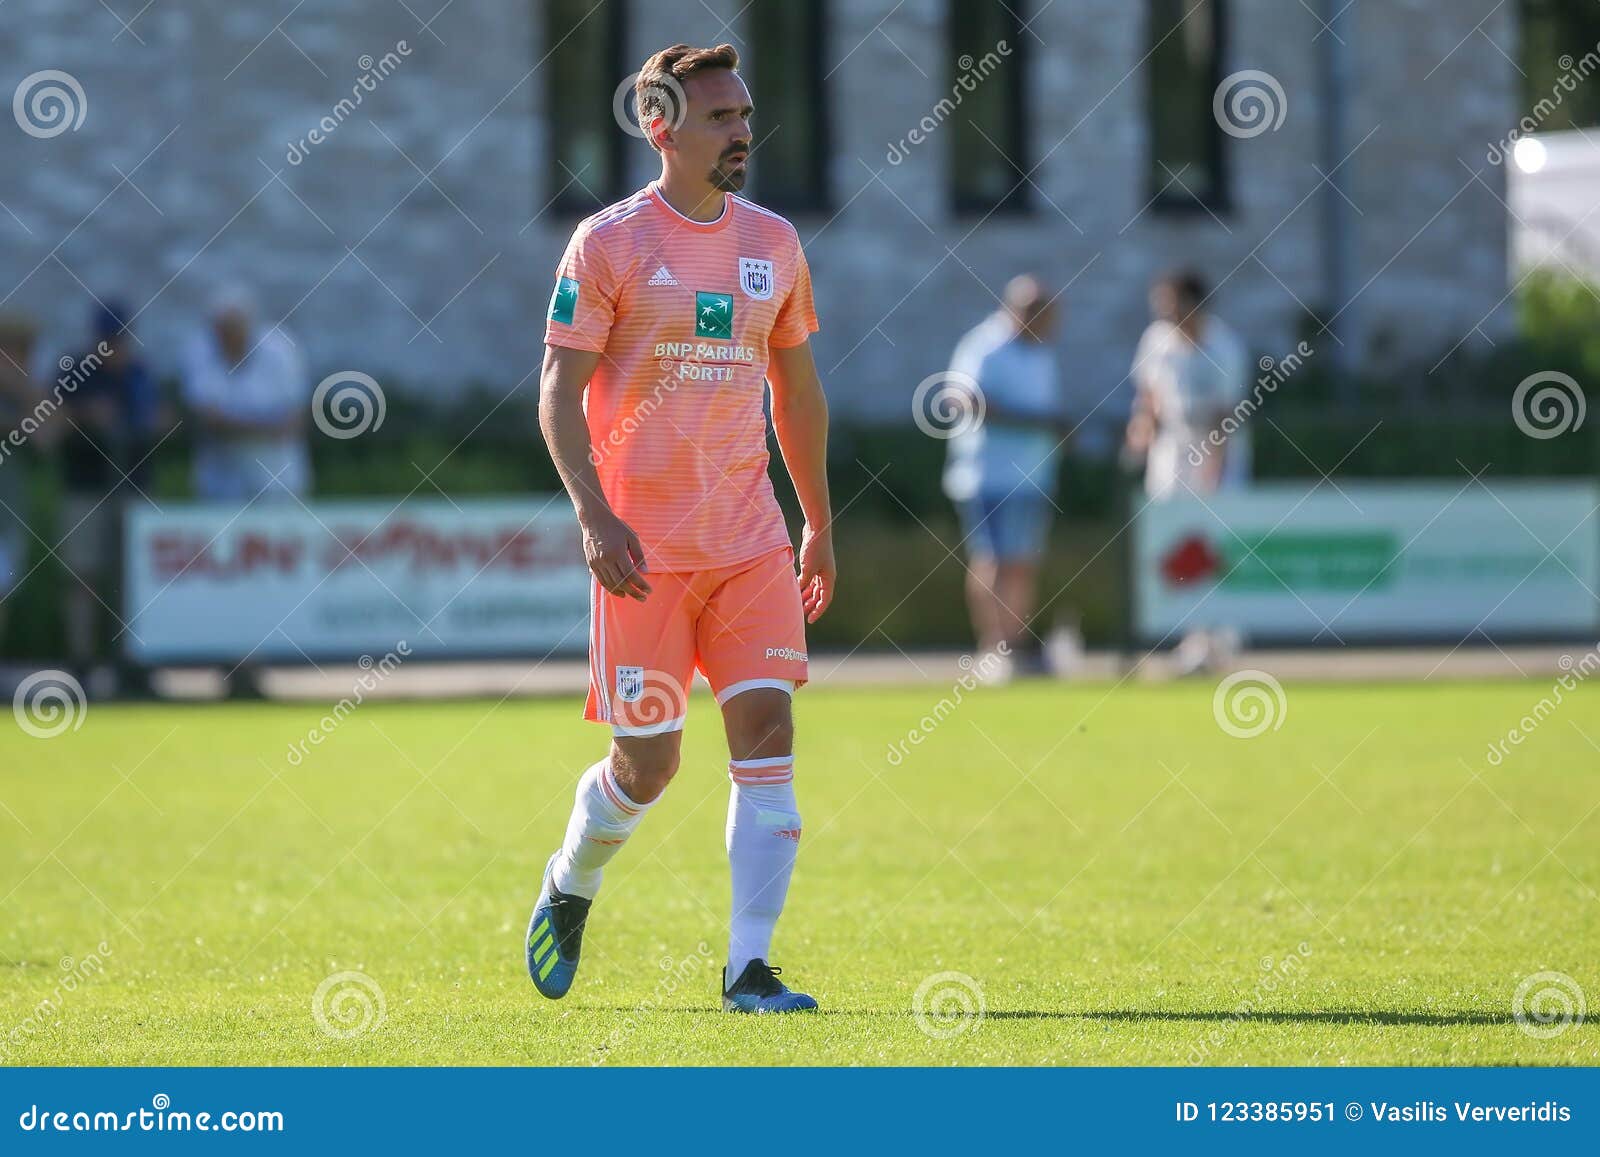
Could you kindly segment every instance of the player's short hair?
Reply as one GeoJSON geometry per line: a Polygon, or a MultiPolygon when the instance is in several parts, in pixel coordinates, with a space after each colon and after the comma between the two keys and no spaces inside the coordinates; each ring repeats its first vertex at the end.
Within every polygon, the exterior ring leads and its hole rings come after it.
{"type": "Polygon", "coordinates": [[[1186,305],[1191,308],[1196,308],[1208,298],[1210,289],[1204,278],[1195,270],[1188,268],[1180,268],[1165,272],[1156,280],[1156,285],[1170,289],[1186,305]]]}
{"type": "Polygon", "coordinates": [[[714,69],[738,70],[739,54],[733,45],[725,43],[710,47],[696,47],[680,43],[656,52],[647,59],[638,74],[635,84],[636,112],[641,129],[654,148],[656,143],[648,128],[655,117],[664,117],[673,128],[681,124],[687,109],[682,83],[698,73],[714,69]]]}

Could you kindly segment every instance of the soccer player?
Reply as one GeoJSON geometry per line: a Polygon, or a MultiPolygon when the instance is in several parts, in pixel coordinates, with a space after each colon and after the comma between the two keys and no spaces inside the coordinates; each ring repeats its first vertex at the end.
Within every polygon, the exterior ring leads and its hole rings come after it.
{"type": "Polygon", "coordinates": [[[792,694],[807,678],[805,630],[833,601],[836,575],[826,474],[826,404],[807,340],[817,328],[808,268],[794,228],[781,217],[733,194],[744,187],[751,148],[751,102],[731,44],[699,49],[679,43],[648,58],[636,82],[639,124],[661,159],[660,179],[580,223],[565,252],[549,307],[540,399],[541,429],[578,516],[591,582],[590,684],[585,717],[611,727],[611,751],[582,775],[563,844],[548,862],[526,940],[528,969],[541,994],[559,999],[573,983],[587,917],[605,868],[649,812],[677,771],[689,684],[697,667],[706,676],[722,713],[731,759],[726,844],[732,875],[732,921],[722,993],[728,1011],[766,1013],[816,1009],[814,998],[788,989],[769,962],[771,938],[786,897],[802,829],[794,792],[792,694]],[[797,564],[768,476],[763,381],[771,383],[773,426],[806,521],[797,564]]]}

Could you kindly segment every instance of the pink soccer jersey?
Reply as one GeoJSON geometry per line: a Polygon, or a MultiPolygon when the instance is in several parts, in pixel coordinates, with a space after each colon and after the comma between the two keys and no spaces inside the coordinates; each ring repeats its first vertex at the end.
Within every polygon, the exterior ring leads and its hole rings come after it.
{"type": "Polygon", "coordinates": [[[795,229],[784,218],[730,194],[718,220],[693,222],[669,206],[653,184],[581,222],[567,247],[548,312],[545,343],[603,354],[586,392],[585,411],[600,480],[610,506],[640,537],[650,570],[668,573],[703,570],[740,562],[788,544],[788,533],[769,480],[763,399],[770,348],[796,347],[817,329],[809,272],[795,229]]]}

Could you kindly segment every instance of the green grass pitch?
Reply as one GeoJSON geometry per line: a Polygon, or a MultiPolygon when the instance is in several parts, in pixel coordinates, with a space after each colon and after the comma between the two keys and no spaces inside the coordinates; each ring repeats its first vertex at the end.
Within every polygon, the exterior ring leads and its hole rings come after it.
{"type": "Polygon", "coordinates": [[[81,728],[47,740],[0,727],[0,1044],[6,1064],[1597,1064],[1595,1023],[1518,1023],[1512,1012],[1521,985],[1527,1013],[1558,1014],[1581,995],[1600,1018],[1600,697],[1581,687],[1497,767],[1486,754],[1550,689],[1535,682],[1289,687],[1281,727],[1249,740],[1225,735],[1212,716],[1213,684],[1025,685],[976,692],[936,721],[941,688],[809,689],[798,697],[798,787],[805,824],[799,867],[773,955],[791,981],[820,998],[822,1016],[742,1019],[719,1012],[716,996],[727,903],[725,750],[712,702],[696,694],[678,782],[607,873],[575,990],[561,1003],[541,1000],[524,973],[522,935],[542,865],[563,830],[575,777],[602,749],[605,732],[580,720],[575,700],[366,704],[294,766],[287,755],[324,712],[310,705],[89,706],[81,728]],[[888,752],[927,717],[933,725],[902,761],[888,752]]]}

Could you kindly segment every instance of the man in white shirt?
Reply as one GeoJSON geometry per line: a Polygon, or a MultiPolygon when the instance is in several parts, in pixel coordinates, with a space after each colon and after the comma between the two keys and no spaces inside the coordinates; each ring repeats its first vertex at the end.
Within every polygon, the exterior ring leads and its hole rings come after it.
{"type": "Polygon", "coordinates": [[[1037,599],[1038,570],[1052,520],[1061,442],[1067,429],[1062,409],[1058,364],[1050,343],[1059,320],[1055,299],[1035,276],[1021,275],[1006,284],[1002,308],[964,336],[955,349],[949,369],[954,383],[973,383],[978,395],[966,409],[969,419],[950,440],[943,482],[946,494],[957,507],[969,556],[967,599],[981,654],[998,653],[1003,679],[1017,653],[1031,651],[1023,645],[1037,599]]]}
{"type": "Polygon", "coordinates": [[[305,495],[311,482],[305,427],[310,404],[310,391],[301,357],[288,337],[277,327],[258,333],[254,300],[243,290],[229,289],[212,299],[209,325],[191,340],[183,361],[183,397],[200,426],[192,469],[196,497],[211,501],[247,501],[305,495]]]}
{"type": "MultiPolygon", "coordinates": [[[[1248,388],[1249,363],[1244,344],[1231,328],[1202,308],[1210,292],[1201,278],[1193,271],[1179,271],[1162,275],[1149,291],[1153,319],[1138,344],[1131,375],[1137,391],[1126,439],[1129,452],[1145,458],[1145,490],[1152,501],[1184,500],[1246,485],[1250,468],[1248,436],[1242,425],[1224,435],[1223,423],[1243,399],[1248,388]]],[[[1226,666],[1243,641],[1238,629],[1194,624],[1177,647],[1176,666],[1181,675],[1226,666]]]]}
{"type": "Polygon", "coordinates": [[[1139,342],[1131,374],[1137,392],[1128,433],[1129,448],[1146,456],[1145,488],[1150,497],[1158,500],[1191,492],[1200,495],[1243,485],[1249,474],[1249,445],[1244,428],[1223,437],[1221,423],[1243,398],[1248,385],[1248,360],[1244,345],[1231,328],[1202,308],[1208,289],[1196,273],[1181,271],[1164,275],[1151,287],[1150,302],[1154,318],[1139,342]]]}

